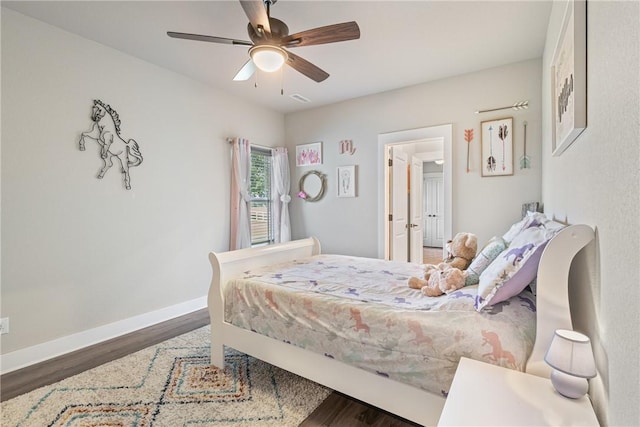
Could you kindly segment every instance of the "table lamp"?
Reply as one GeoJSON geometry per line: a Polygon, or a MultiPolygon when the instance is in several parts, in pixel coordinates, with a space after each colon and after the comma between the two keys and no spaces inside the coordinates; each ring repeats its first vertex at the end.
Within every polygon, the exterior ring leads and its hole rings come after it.
{"type": "Polygon", "coordinates": [[[596,376],[596,371],[594,358],[589,338],[583,334],[572,330],[558,329],[555,333],[550,346],[544,358],[547,364],[554,368],[551,375],[551,381],[556,390],[565,397],[576,399],[585,395],[588,390],[588,385],[587,378],[592,378],[596,376]]]}

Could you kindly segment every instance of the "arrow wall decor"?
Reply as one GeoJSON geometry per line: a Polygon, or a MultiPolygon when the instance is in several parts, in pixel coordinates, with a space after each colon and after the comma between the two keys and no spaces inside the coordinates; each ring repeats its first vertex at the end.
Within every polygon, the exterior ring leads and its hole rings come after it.
{"type": "Polygon", "coordinates": [[[475,112],[476,114],[489,112],[502,110],[507,109],[519,110],[528,109],[529,105],[527,100],[525,101],[517,102],[510,106],[503,107],[484,110],[480,110],[475,112]]]}

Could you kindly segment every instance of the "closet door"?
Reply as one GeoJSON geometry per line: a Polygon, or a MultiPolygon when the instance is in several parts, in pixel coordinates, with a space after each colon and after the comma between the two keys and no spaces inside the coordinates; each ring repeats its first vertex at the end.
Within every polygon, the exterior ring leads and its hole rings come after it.
{"type": "Polygon", "coordinates": [[[433,247],[443,247],[444,241],[444,220],[443,211],[444,203],[443,180],[442,174],[435,173],[433,174],[424,174],[424,246],[433,247]]]}

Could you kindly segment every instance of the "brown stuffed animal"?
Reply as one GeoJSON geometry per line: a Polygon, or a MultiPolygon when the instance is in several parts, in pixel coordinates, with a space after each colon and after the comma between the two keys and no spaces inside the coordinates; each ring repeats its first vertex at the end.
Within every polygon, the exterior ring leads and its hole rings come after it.
{"type": "Polygon", "coordinates": [[[466,280],[466,276],[464,272],[457,268],[448,266],[447,264],[441,263],[438,268],[432,272],[429,278],[427,286],[421,288],[421,292],[426,296],[435,297],[453,292],[463,287],[466,280]]]}
{"type": "Polygon", "coordinates": [[[443,274],[446,269],[459,269],[463,279],[462,284],[455,289],[458,289],[464,285],[464,274],[461,272],[468,267],[475,256],[477,251],[477,236],[471,233],[457,233],[451,241],[447,242],[447,247],[448,256],[439,265],[425,264],[425,269],[424,278],[411,277],[408,283],[409,287],[416,289],[422,289],[426,296],[427,292],[434,293],[424,289],[425,287],[443,289],[438,295],[442,295],[445,289],[452,289],[448,292],[454,291],[453,286],[457,286],[459,280],[456,273],[451,273],[447,274],[453,285],[443,284],[442,287],[438,284],[443,280],[443,274]],[[430,277],[434,271],[439,271],[439,276],[438,281],[430,284],[430,277]]]}
{"type": "Polygon", "coordinates": [[[477,236],[471,233],[457,233],[451,241],[447,242],[446,248],[449,255],[443,262],[447,263],[452,267],[462,270],[466,270],[471,263],[477,252],[477,236]]]}
{"type": "Polygon", "coordinates": [[[415,289],[421,289],[428,286],[428,282],[432,273],[438,270],[438,265],[429,264],[424,264],[424,270],[425,268],[423,279],[416,277],[410,277],[408,283],[408,287],[415,289]]]}

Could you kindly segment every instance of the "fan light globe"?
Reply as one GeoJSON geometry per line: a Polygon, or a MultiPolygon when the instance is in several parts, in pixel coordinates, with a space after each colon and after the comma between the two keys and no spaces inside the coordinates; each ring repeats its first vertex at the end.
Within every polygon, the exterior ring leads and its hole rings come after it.
{"type": "Polygon", "coordinates": [[[256,66],[261,70],[267,72],[274,72],[281,68],[285,61],[287,56],[284,50],[275,46],[256,46],[251,48],[249,52],[252,59],[256,66]]]}

